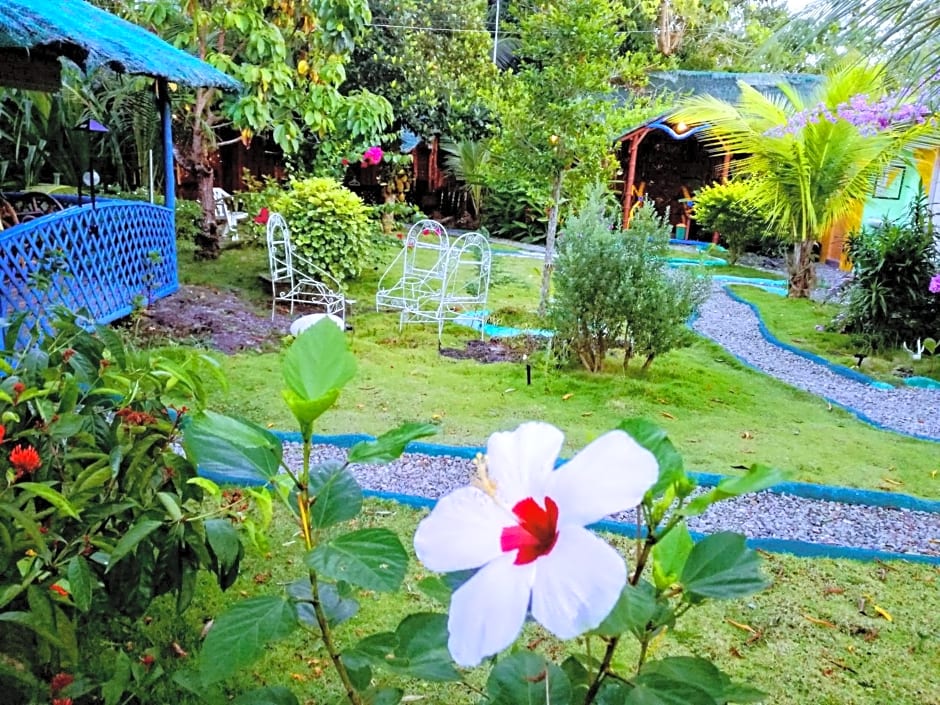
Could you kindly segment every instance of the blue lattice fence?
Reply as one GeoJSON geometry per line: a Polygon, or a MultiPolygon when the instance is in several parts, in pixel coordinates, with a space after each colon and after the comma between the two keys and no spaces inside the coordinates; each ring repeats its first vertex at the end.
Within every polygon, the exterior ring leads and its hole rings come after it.
{"type": "MultiPolygon", "coordinates": [[[[95,322],[106,323],[127,315],[133,310],[136,297],[153,300],[166,296],[178,289],[174,215],[169,209],[144,202],[99,200],[94,210],[89,204],[71,207],[0,232],[0,322],[21,311],[29,311],[28,324],[39,322],[48,331],[47,317],[56,305],[64,305],[74,311],[85,310],[95,322]]],[[[29,340],[21,334],[19,343],[24,344],[29,340]]]]}

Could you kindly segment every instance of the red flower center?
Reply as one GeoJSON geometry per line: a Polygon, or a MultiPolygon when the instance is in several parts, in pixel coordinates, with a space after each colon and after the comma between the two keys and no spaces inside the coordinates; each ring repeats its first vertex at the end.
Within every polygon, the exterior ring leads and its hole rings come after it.
{"type": "Polygon", "coordinates": [[[541,507],[533,498],[529,497],[517,503],[512,510],[519,520],[518,524],[503,529],[500,537],[501,549],[505,552],[518,550],[514,564],[519,565],[528,564],[549,553],[555,545],[558,535],[557,527],[558,515],[558,505],[549,497],[545,497],[545,508],[541,507]]]}

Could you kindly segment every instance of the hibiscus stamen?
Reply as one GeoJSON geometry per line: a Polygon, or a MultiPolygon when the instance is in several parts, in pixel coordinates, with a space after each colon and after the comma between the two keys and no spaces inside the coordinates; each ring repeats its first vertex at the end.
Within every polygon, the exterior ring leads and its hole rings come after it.
{"type": "Polygon", "coordinates": [[[558,537],[557,523],[559,514],[557,504],[549,497],[545,497],[543,509],[531,496],[515,504],[512,511],[520,521],[517,525],[503,528],[500,539],[501,549],[505,552],[518,550],[514,564],[519,565],[528,564],[549,553],[553,549],[558,537]]]}
{"type": "Polygon", "coordinates": [[[477,471],[477,477],[472,480],[472,485],[478,488],[495,500],[497,491],[496,483],[489,477],[487,470],[487,463],[486,458],[482,453],[478,453],[472,461],[477,471]]]}

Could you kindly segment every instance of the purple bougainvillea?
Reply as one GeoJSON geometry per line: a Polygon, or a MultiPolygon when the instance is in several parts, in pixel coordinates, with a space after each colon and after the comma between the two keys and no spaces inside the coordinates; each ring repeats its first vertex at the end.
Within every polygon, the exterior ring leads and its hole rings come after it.
{"type": "Polygon", "coordinates": [[[940,293],[940,271],[931,278],[928,288],[931,293],[940,293]]]}
{"type": "Polygon", "coordinates": [[[895,124],[912,123],[924,123],[932,113],[929,107],[921,103],[899,103],[897,95],[889,96],[873,101],[866,95],[860,94],[852,97],[849,101],[839,104],[834,111],[822,103],[797,113],[790,117],[786,124],[772,128],[766,132],[767,136],[776,137],[797,133],[809,124],[815,124],[824,120],[832,123],[843,120],[857,127],[862,135],[872,135],[895,124]]]}

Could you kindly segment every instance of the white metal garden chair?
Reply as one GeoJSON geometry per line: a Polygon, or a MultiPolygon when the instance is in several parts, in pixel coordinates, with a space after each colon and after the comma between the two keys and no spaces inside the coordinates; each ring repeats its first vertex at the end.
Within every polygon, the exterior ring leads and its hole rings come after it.
{"type": "Polygon", "coordinates": [[[213,187],[213,194],[215,209],[215,218],[217,223],[220,227],[220,239],[230,235],[231,241],[238,241],[238,236],[237,227],[239,222],[247,219],[249,215],[247,212],[238,211],[230,209],[229,204],[233,202],[233,196],[220,187],[213,187]]]}
{"type": "Polygon", "coordinates": [[[437,323],[440,340],[445,322],[457,320],[479,330],[483,338],[488,313],[486,309],[491,270],[492,256],[488,238],[477,232],[470,232],[457,237],[449,247],[446,257],[445,276],[436,290],[429,287],[418,295],[413,302],[401,309],[400,318],[400,327],[409,322],[426,323],[437,323]]]}
{"type": "Polygon", "coordinates": [[[272,294],[272,320],[277,302],[288,304],[292,315],[295,305],[304,305],[315,306],[322,309],[324,313],[334,315],[341,319],[345,326],[345,313],[347,301],[340,288],[339,282],[321,268],[295,252],[290,241],[290,232],[285,220],[280,214],[271,213],[266,226],[266,233],[272,294]]]}
{"type": "Polygon", "coordinates": [[[446,273],[446,260],[449,249],[449,238],[445,228],[435,220],[422,220],[413,225],[402,242],[402,249],[380,278],[376,299],[376,310],[400,310],[415,306],[418,299],[424,297],[431,291],[441,291],[446,273]]]}

